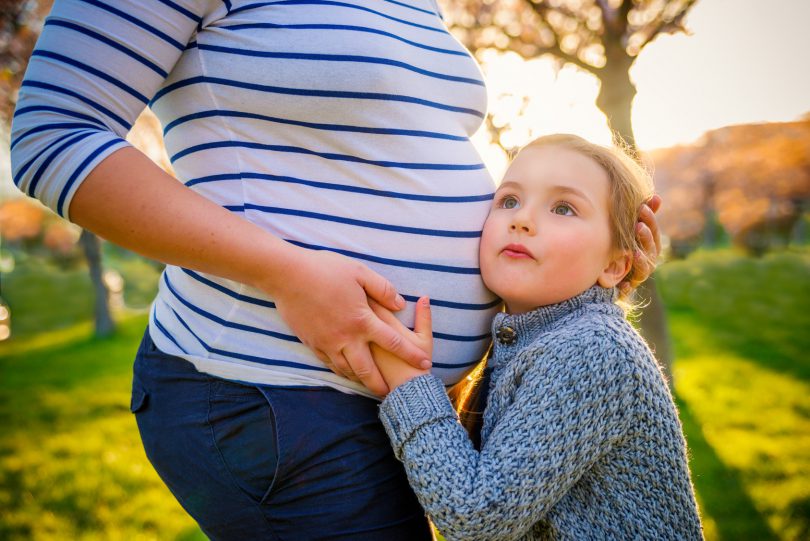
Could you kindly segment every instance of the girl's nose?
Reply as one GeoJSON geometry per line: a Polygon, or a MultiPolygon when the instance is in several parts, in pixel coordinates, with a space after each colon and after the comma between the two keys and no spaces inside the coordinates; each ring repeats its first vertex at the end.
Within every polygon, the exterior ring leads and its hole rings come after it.
{"type": "Polygon", "coordinates": [[[510,226],[510,230],[514,232],[522,232],[531,235],[535,235],[535,225],[529,214],[522,209],[514,214],[510,226]]]}

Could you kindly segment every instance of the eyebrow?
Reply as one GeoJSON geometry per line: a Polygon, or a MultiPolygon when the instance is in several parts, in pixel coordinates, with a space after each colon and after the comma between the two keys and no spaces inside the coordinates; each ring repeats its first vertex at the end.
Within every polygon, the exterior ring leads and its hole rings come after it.
{"type": "Polygon", "coordinates": [[[593,206],[593,203],[589,197],[582,191],[574,187],[570,186],[558,185],[554,185],[550,190],[561,193],[567,193],[575,195],[584,200],[593,206]]]}

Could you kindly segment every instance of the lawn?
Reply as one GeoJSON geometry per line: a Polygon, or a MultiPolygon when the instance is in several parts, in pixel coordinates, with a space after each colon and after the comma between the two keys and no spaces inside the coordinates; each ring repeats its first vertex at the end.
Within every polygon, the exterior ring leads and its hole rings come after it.
{"type": "MultiPolygon", "coordinates": [[[[700,252],[683,261],[668,262],[658,270],[658,282],[665,299],[677,358],[674,370],[676,396],[691,453],[691,466],[708,539],[810,539],[810,359],[808,355],[810,319],[810,250],[801,250],[751,259],[730,251],[700,252]]],[[[146,321],[145,313],[130,309],[119,312],[120,328],[115,336],[102,340],[90,338],[90,288],[82,269],[64,272],[28,260],[2,278],[2,294],[13,310],[13,339],[0,346],[0,539],[202,539],[200,532],[167,492],[145,459],[128,406],[132,359],[146,321]]],[[[129,284],[124,293],[128,303],[142,306],[153,290],[156,272],[150,267],[126,258],[118,268],[129,284]]]]}

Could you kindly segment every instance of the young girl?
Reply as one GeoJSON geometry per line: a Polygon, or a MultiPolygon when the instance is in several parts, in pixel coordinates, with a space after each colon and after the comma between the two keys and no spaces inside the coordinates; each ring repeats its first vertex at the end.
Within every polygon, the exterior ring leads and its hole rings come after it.
{"type": "MultiPolygon", "coordinates": [[[[594,145],[572,135],[542,137],[523,148],[504,176],[483,231],[480,249],[480,267],[485,284],[505,301],[507,311],[496,316],[492,326],[494,345],[487,367],[492,371],[479,452],[475,450],[456,414],[439,379],[377,349],[374,356],[391,390],[380,407],[380,416],[395,450],[424,509],[447,540],[544,539],[701,539],[702,531],[688,470],[684,437],[670,393],[650,350],[626,320],[618,303],[628,293],[615,288],[634,269],[636,209],[651,195],[651,181],[644,171],[620,152],[594,145]]],[[[426,350],[432,341],[428,298],[418,302],[413,341],[426,350]]]]}

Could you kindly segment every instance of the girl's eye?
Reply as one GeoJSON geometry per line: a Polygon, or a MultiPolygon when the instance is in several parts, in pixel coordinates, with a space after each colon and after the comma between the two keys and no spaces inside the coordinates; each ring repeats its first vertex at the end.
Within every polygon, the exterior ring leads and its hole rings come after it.
{"type": "Polygon", "coordinates": [[[565,203],[559,203],[553,207],[552,211],[554,214],[568,216],[574,216],[575,214],[574,210],[569,204],[565,203]]]}
{"type": "Polygon", "coordinates": [[[501,200],[501,208],[508,209],[514,209],[518,207],[520,202],[514,196],[508,195],[501,200]]]}

